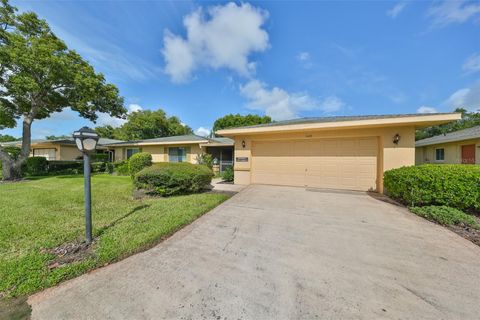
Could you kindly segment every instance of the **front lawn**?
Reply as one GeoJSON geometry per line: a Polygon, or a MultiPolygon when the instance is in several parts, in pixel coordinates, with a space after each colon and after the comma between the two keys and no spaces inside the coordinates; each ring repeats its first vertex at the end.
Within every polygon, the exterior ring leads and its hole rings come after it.
{"type": "Polygon", "coordinates": [[[132,200],[132,182],[130,177],[103,175],[92,176],[92,210],[95,242],[91,248],[87,250],[78,245],[84,240],[83,176],[61,176],[41,178],[18,183],[0,183],[0,296],[15,296],[29,294],[86,272],[92,269],[117,260],[150,247],[219,204],[229,197],[224,194],[198,194],[166,198],[152,198],[137,200],[132,200]]]}

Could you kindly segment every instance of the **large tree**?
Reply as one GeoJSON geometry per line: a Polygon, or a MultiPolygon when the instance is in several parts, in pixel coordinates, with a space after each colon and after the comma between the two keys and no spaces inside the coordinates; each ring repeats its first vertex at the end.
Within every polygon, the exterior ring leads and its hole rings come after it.
{"type": "Polygon", "coordinates": [[[96,121],[98,112],[108,113],[112,116],[121,117],[126,113],[122,99],[119,95],[118,89],[112,84],[107,84],[103,75],[95,72],[92,66],[73,50],[69,50],[63,41],[56,37],[45,20],[39,19],[35,13],[29,12],[17,14],[17,9],[8,4],[8,0],[1,0],[0,5],[0,128],[15,127],[18,121],[22,123],[22,143],[21,152],[16,159],[0,147],[0,159],[3,164],[3,179],[10,180],[20,176],[21,165],[29,155],[31,142],[31,126],[35,120],[47,118],[54,112],[59,112],[68,107],[77,112],[83,117],[92,121],[96,121]]]}
{"type": "Polygon", "coordinates": [[[10,135],[6,134],[4,135],[0,134],[0,143],[3,142],[8,142],[21,140],[18,138],[16,138],[10,135]]]}
{"type": "Polygon", "coordinates": [[[237,127],[248,126],[252,125],[263,124],[272,122],[272,119],[268,116],[262,116],[250,114],[245,115],[235,114],[228,114],[216,120],[213,127],[213,133],[219,130],[228,128],[237,127]]]}
{"type": "Polygon", "coordinates": [[[192,129],[188,126],[184,124],[175,116],[168,117],[164,111],[160,109],[154,111],[148,110],[143,110],[130,113],[127,118],[127,122],[118,128],[113,128],[112,126],[108,125],[95,128],[98,134],[103,137],[124,140],[138,140],[188,134],[192,134],[192,129]]]}
{"type": "Polygon", "coordinates": [[[456,131],[480,125],[480,112],[470,112],[463,108],[458,108],[453,111],[462,114],[462,119],[457,121],[448,123],[446,124],[429,127],[417,130],[416,133],[416,140],[423,139],[438,135],[456,131]]]}

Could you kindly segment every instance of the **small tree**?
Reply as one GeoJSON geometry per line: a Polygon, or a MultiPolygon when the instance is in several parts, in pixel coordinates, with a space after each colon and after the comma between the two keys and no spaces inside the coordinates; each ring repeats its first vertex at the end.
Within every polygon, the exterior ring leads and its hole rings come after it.
{"type": "Polygon", "coordinates": [[[17,9],[9,4],[7,0],[0,0],[0,129],[7,127],[12,128],[16,126],[18,120],[22,121],[22,139],[21,154],[15,159],[0,146],[0,159],[3,164],[3,179],[12,180],[21,175],[21,165],[29,155],[31,142],[31,125],[34,120],[48,118],[53,112],[59,112],[68,107],[77,112],[83,117],[92,121],[97,120],[97,112],[102,112],[118,117],[124,116],[126,110],[123,105],[123,100],[119,95],[118,89],[114,85],[106,83],[103,75],[95,72],[92,66],[73,50],[69,50],[63,41],[58,38],[50,29],[46,21],[38,18],[36,14],[31,12],[16,14],[17,9]]]}

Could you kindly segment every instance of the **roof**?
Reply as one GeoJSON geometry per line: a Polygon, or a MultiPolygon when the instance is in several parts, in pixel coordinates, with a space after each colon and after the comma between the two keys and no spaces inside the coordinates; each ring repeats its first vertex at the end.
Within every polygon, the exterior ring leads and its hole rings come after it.
{"type": "Polygon", "coordinates": [[[431,145],[443,143],[459,141],[480,138],[480,126],[470,128],[461,130],[444,134],[439,135],[432,137],[416,141],[416,146],[418,147],[431,145]]]}
{"type": "Polygon", "coordinates": [[[461,114],[457,113],[430,113],[428,114],[400,114],[378,115],[342,116],[302,118],[256,125],[250,126],[231,128],[220,130],[217,133],[221,135],[231,135],[239,133],[255,133],[304,129],[331,128],[368,125],[372,126],[399,125],[411,125],[426,126],[444,123],[461,119],[461,114]]]}
{"type": "MultiPolygon", "coordinates": [[[[73,139],[74,138],[66,138],[64,139],[51,140],[45,139],[32,139],[31,141],[31,145],[48,143],[57,144],[70,144],[74,145],[75,143],[73,139]]],[[[113,143],[123,142],[120,140],[110,139],[104,138],[100,138],[97,145],[101,146],[113,143]]],[[[13,141],[9,142],[1,143],[1,145],[6,146],[20,146],[22,143],[21,139],[20,141],[13,141]]]]}
{"type": "Polygon", "coordinates": [[[191,144],[197,143],[202,144],[211,144],[209,143],[220,145],[233,145],[233,140],[226,138],[209,138],[191,134],[193,135],[184,135],[165,137],[149,139],[141,140],[124,141],[116,143],[111,143],[107,146],[118,146],[141,145],[147,145],[170,144],[186,143],[191,144]]]}

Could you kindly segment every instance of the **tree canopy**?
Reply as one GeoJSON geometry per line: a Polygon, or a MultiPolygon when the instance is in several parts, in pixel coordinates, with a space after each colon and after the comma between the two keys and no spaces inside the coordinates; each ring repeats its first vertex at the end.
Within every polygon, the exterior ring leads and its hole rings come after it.
{"type": "Polygon", "coordinates": [[[3,179],[13,179],[14,175],[20,171],[21,164],[28,156],[30,152],[31,136],[31,125],[34,120],[48,118],[53,112],[59,112],[68,107],[77,112],[84,118],[95,121],[99,111],[117,117],[122,117],[126,112],[118,90],[115,86],[106,82],[103,75],[94,71],[93,67],[76,52],[68,49],[64,42],[53,33],[45,20],[40,19],[34,12],[28,12],[17,14],[17,9],[9,4],[7,0],[1,0],[0,5],[0,129],[7,127],[11,128],[17,126],[17,121],[22,120],[22,152],[16,160],[0,147],[0,159],[3,163],[3,179]]]}
{"type": "Polygon", "coordinates": [[[7,134],[5,135],[0,134],[0,142],[7,142],[16,141],[20,140],[20,138],[16,138],[12,136],[7,134]]]}
{"type": "Polygon", "coordinates": [[[268,116],[262,116],[251,114],[244,115],[236,114],[229,114],[217,119],[214,123],[213,130],[214,133],[222,129],[237,127],[247,126],[260,124],[271,123],[272,119],[268,116]]]}
{"type": "Polygon", "coordinates": [[[182,123],[178,117],[174,116],[168,116],[163,110],[159,109],[154,111],[150,110],[143,110],[130,113],[127,118],[127,122],[117,128],[108,125],[94,128],[101,137],[122,140],[139,140],[179,135],[192,134],[193,132],[190,127],[182,123]]]}
{"type": "Polygon", "coordinates": [[[453,112],[457,112],[462,114],[462,119],[458,121],[417,130],[416,133],[416,140],[419,140],[442,134],[444,134],[460,130],[469,128],[480,125],[480,112],[470,112],[463,108],[458,108],[453,112]]]}

